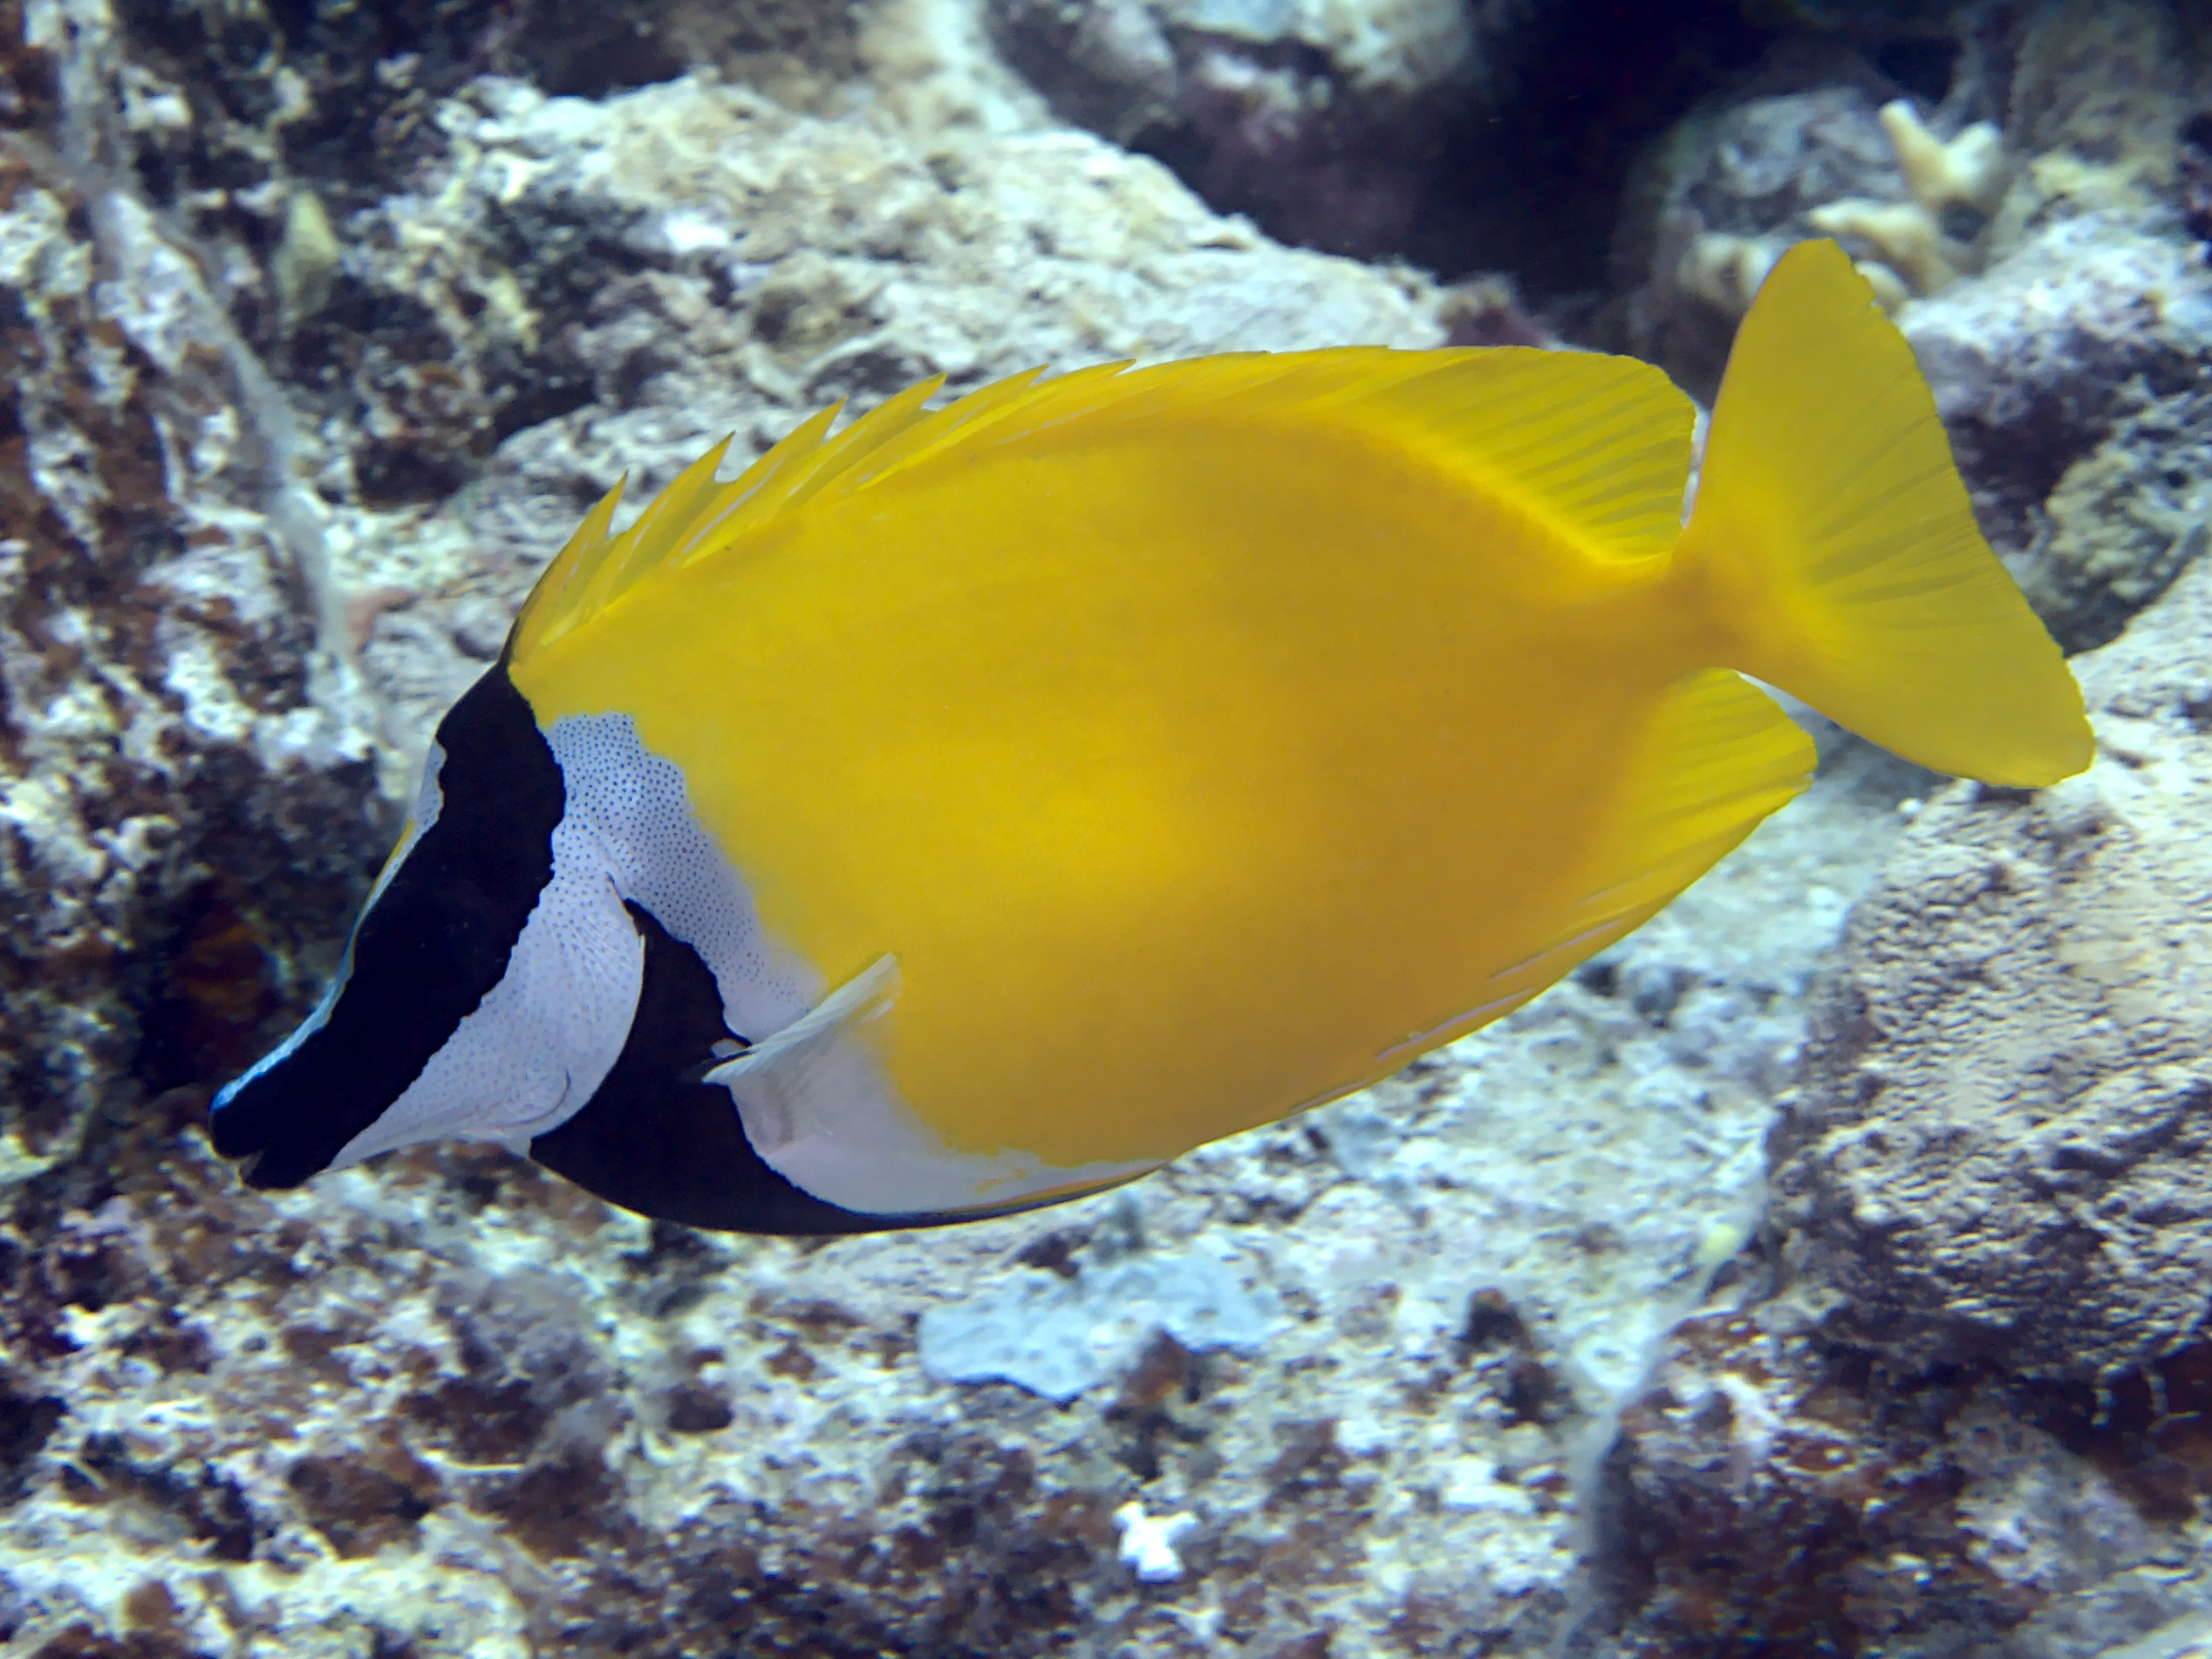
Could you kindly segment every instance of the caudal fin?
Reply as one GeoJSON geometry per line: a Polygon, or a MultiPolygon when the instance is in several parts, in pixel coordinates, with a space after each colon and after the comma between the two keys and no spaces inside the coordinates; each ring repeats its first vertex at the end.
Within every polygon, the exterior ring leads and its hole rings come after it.
{"type": "Polygon", "coordinates": [[[2086,768],[2093,750],[2080,692],[2056,645],[1979,532],[1930,393],[1908,345],[1876,304],[1871,289],[1833,241],[1797,245],[1775,266],[1739,330],[1717,405],[1695,509],[1678,545],[1677,568],[1722,640],[1725,663],[1786,690],[1856,733],[1929,768],[1996,783],[2040,787],[2086,768]]]}

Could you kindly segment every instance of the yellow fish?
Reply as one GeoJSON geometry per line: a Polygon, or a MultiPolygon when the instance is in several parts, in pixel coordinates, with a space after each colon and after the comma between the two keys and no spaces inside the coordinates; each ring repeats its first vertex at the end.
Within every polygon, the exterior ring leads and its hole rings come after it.
{"type": "Polygon", "coordinates": [[[1345,1094],[1507,1013],[1649,917],[1806,784],[1813,748],[1750,674],[1927,767],[2008,785],[2044,786],[2086,767],[2093,741],[2067,666],[1982,537],[1912,354],[1834,244],[1809,242],[1781,260],[1739,331],[1685,529],[1693,406],[1654,367],[1620,358],[1520,350],[1336,350],[1015,376],[933,411],[928,381],[834,434],[825,410],[727,485],[710,452],[618,535],[611,492],[543,577],[496,663],[441,723],[408,830],[358,923],[339,980],[293,1038],[218,1097],[215,1144],[271,1186],[437,1136],[500,1139],[621,1205],[701,1226],[835,1233],[1004,1213],[1131,1178],[1197,1144],[1345,1094]]]}

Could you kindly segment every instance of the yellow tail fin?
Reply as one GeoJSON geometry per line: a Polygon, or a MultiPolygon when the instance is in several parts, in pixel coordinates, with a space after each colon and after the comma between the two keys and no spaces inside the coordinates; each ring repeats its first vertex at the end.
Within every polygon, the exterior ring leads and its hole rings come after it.
{"type": "Polygon", "coordinates": [[[1677,565],[1731,666],[1788,691],[1862,736],[1931,768],[2008,785],[2042,786],[2086,768],[2093,751],[2081,694],[2059,651],[1979,532],[1929,391],[1905,341],[1876,305],[1870,287],[1832,241],[1793,247],[1771,273],[1738,335],[1716,408],[1695,509],[1678,545],[1677,565]]]}

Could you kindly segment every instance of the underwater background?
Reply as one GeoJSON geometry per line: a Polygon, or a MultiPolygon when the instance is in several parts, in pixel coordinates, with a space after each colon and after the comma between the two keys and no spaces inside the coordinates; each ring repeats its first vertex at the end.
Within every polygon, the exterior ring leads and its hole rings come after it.
{"type": "Polygon", "coordinates": [[[2212,7],[2098,0],[0,0],[0,1656],[1960,1656],[2180,1659],[2212,1642],[2212,7]],[[492,659],[532,577],[618,476],[639,501],[725,432],[755,454],[828,401],[865,407],[932,373],[960,390],[1031,365],[1349,344],[1554,344],[1636,352],[1710,398],[1737,319],[1784,248],[1826,234],[1859,257],[1921,357],[1989,536],[2076,662],[2100,741],[2093,770],[2043,793],[1949,784],[1820,724],[1821,780],[1679,903],[1526,1009],[1361,1096],[1205,1148],[1120,1192],[950,1232],[808,1243],[700,1233],[629,1216],[494,1148],[420,1147],[284,1194],[248,1191],[206,1144],[207,1098],[295,1021],[335,965],[437,715],[492,659]]]}

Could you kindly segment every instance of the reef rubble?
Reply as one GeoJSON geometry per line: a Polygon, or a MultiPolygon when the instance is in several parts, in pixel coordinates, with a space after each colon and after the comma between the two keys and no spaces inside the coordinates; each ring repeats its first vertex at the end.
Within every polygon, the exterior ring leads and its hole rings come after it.
{"type": "Polygon", "coordinates": [[[1892,1652],[2074,1656],[2145,1642],[2145,1654],[2183,1653],[2212,1620],[2212,1583],[2200,1569],[2212,1471],[2201,1419],[2212,1382],[2204,1280],[2212,1221],[2205,984],[2209,864],[2202,849],[2212,571],[2199,565],[2113,644],[2076,659],[2100,744],[2091,772],[2038,794],[1955,784],[1927,800],[1852,916],[1766,1148],[1772,1191],[1759,1234],[1719,1296],[1669,1335],[1650,1381],[1633,1395],[1604,1465],[1598,1515],[1612,1597],[1607,1651],[1744,1653],[1873,1640],[1892,1652]]]}
{"type": "Polygon", "coordinates": [[[1683,112],[1618,85],[1597,148],[1651,139],[1622,198],[1560,203],[1562,227],[1618,214],[1605,292],[1560,293],[1560,258],[1509,210],[1429,196],[1471,111],[1523,142],[1523,100],[1592,96],[1552,70],[1588,8],[1007,0],[264,6],[245,0],[0,0],[0,1650],[43,1657],[753,1653],[1195,1656],[1833,1654],[2176,1659],[2212,1627],[2202,1553],[2208,1475],[2202,981],[2208,607],[2202,375],[2212,326],[2193,127],[2212,77],[2192,18],[2147,3],[1719,7],[1667,69],[1709,62],[1683,112]],[[622,477],[642,496],[725,432],[755,454],[824,401],[865,406],[929,373],[959,391],[1024,366],[1349,342],[1632,345],[1705,391],[1760,258],[1823,228],[1887,270],[1994,542],[2079,659],[2102,746],[2094,772],[2040,797],[1943,784],[1822,727],[1823,778],[1703,886],[1533,1006],[1360,1097],[1195,1153],[1123,1194],[940,1234],[809,1244],[700,1235],[622,1215],[493,1149],[420,1149],[284,1195],[248,1193],[205,1145],[206,1093],[295,1018],[331,964],[435,715],[496,651],[511,611],[588,502],[622,477]],[[1432,206],[1468,260],[1438,276],[1389,257],[1432,206]],[[1267,225],[1373,262],[1287,246],[1232,210],[1254,180],[1311,215],[1267,225]],[[1411,195],[1347,218],[1361,166],[1411,195]]]}

